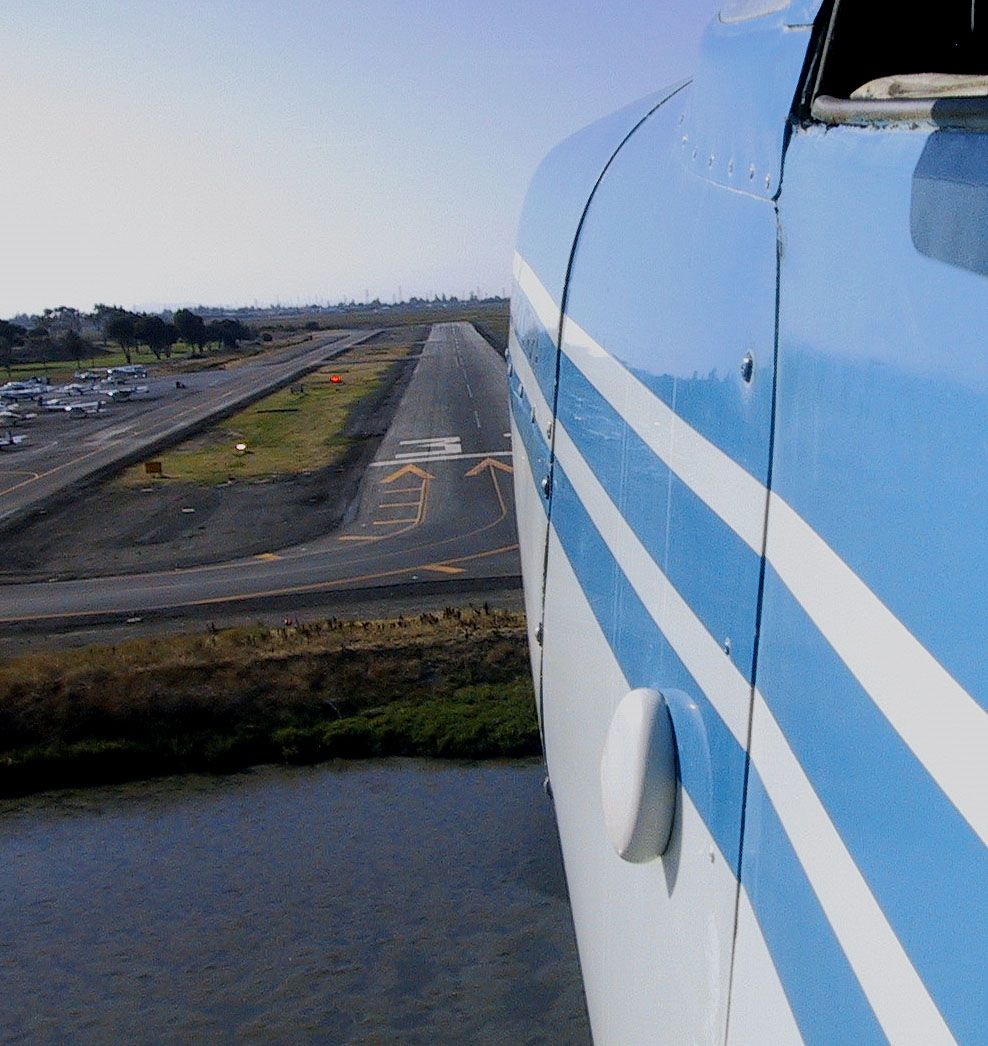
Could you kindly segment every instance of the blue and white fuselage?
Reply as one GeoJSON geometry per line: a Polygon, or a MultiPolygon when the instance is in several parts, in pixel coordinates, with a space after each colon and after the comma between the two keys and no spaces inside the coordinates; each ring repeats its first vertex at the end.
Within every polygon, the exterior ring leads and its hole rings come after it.
{"type": "Polygon", "coordinates": [[[979,626],[988,618],[988,225],[988,98],[910,97],[903,103],[822,94],[863,57],[833,50],[853,36],[853,0],[843,0],[843,31],[828,35],[834,11],[800,0],[734,4],[708,31],[697,75],[579,133],[548,156],[528,192],[515,260],[510,361],[515,480],[533,671],[594,1036],[600,1042],[984,1042],[988,1035],[988,670],[979,626]],[[621,702],[642,689],[661,694],[673,727],[678,781],[671,835],[651,857],[622,860],[615,843],[602,759],[621,702]]]}

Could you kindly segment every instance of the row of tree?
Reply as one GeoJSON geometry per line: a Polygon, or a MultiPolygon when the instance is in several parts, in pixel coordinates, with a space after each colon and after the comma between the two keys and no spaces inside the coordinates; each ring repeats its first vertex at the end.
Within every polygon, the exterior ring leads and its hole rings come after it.
{"type": "Polygon", "coordinates": [[[17,356],[34,361],[70,359],[76,362],[95,357],[95,343],[101,336],[104,343],[115,343],[123,352],[128,362],[133,362],[133,352],[144,348],[157,359],[170,357],[175,344],[182,340],[193,348],[193,354],[202,352],[212,344],[235,350],[241,341],[257,337],[254,331],[236,319],[221,319],[208,322],[186,308],[176,311],[169,322],[160,314],[132,312],[119,307],[97,304],[90,315],[68,308],[47,310],[39,323],[31,328],[0,319],[0,363],[9,373],[17,356]]]}

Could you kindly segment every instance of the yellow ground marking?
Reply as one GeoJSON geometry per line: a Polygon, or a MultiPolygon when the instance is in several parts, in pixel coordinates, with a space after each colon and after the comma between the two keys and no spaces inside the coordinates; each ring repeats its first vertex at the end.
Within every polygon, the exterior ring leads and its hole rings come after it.
{"type": "Polygon", "coordinates": [[[401,477],[410,474],[417,476],[425,482],[437,478],[414,464],[408,464],[396,470],[380,482],[383,484],[389,484],[401,477]]]}
{"type": "MultiPolygon", "coordinates": [[[[332,580],[257,592],[211,597],[203,599],[182,601],[170,604],[161,604],[146,609],[157,610],[185,606],[205,606],[249,600],[335,589],[341,586],[417,573],[427,567],[420,564],[384,571],[332,580]]],[[[91,617],[95,615],[108,615],[122,612],[110,610],[104,611],[85,610],[35,615],[25,618],[12,617],[0,618],[0,623],[9,623],[25,620],[42,620],[91,617]]],[[[430,566],[449,566],[518,550],[517,543],[477,553],[451,559],[442,564],[434,564],[430,566]]]]}
{"type": "Polygon", "coordinates": [[[427,564],[421,569],[425,570],[438,572],[448,574],[461,574],[465,572],[464,568],[451,566],[445,564],[437,563],[435,564],[427,564]]]}
{"type": "Polygon", "coordinates": [[[415,502],[387,503],[379,505],[378,509],[397,508],[416,508],[416,514],[414,518],[379,520],[372,521],[372,525],[377,527],[392,526],[399,528],[388,533],[374,536],[342,536],[337,540],[353,540],[378,541],[390,539],[409,532],[419,526],[425,519],[430,486],[430,482],[436,478],[416,465],[410,464],[400,468],[379,482],[382,485],[387,485],[408,474],[417,475],[421,480],[419,487],[410,487],[395,488],[396,493],[414,494],[418,497],[415,502]]]}
{"type": "Polygon", "coordinates": [[[478,475],[486,468],[495,469],[511,474],[513,471],[513,467],[490,457],[486,457],[464,474],[468,477],[473,477],[478,475]]]}
{"type": "MultiPolygon", "coordinates": [[[[203,606],[312,591],[327,590],[343,585],[414,573],[428,567],[418,565],[294,587],[289,587],[257,593],[252,592],[158,605],[148,610],[187,606],[203,606]]],[[[500,506],[500,512],[496,519],[467,532],[428,542],[407,551],[412,552],[438,548],[456,541],[467,540],[498,526],[507,517],[507,507],[499,487],[495,470],[490,471],[500,506]]],[[[11,623],[30,620],[72,619],[121,613],[120,609],[100,611],[88,610],[50,613],[23,617],[0,617],[0,623],[11,623]]],[[[220,563],[156,572],[140,575],[142,579],[228,570],[231,565],[220,563]]],[[[428,565],[450,567],[454,565],[518,550],[516,543],[428,565]]],[[[374,543],[396,535],[344,535],[336,539],[342,541],[361,541],[374,543]]],[[[422,510],[420,517],[424,519],[429,483],[424,480],[421,488],[422,510]]],[[[322,550],[312,550],[301,555],[308,556],[325,554],[322,550]]],[[[411,525],[398,533],[415,528],[411,525]]]]}
{"type": "Polygon", "coordinates": [[[282,559],[282,556],[272,552],[267,552],[265,553],[257,554],[254,558],[259,560],[268,561],[278,561],[282,559]]]}

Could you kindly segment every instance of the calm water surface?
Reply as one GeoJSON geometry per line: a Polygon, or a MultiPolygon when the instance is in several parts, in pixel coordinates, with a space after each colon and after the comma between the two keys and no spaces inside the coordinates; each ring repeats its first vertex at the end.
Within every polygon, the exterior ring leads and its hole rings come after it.
{"type": "Polygon", "coordinates": [[[6,1041],[125,1042],[252,1041],[355,1043],[403,1042],[586,1043],[589,1039],[570,917],[549,803],[541,794],[541,766],[525,762],[467,766],[405,760],[301,770],[265,769],[227,778],[188,777],[0,802],[0,1039],[6,1041]]]}

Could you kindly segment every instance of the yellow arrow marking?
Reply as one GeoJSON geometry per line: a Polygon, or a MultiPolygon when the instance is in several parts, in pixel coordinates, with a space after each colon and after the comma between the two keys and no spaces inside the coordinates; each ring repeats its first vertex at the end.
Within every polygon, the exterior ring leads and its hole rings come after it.
{"type": "Polygon", "coordinates": [[[449,574],[457,574],[465,572],[464,568],[450,566],[445,564],[438,563],[434,564],[428,564],[420,569],[449,574]]]}
{"type": "Polygon", "coordinates": [[[257,554],[254,558],[266,561],[277,561],[282,558],[280,555],[268,552],[268,553],[257,554]]]}
{"type": "Polygon", "coordinates": [[[512,466],[508,465],[493,458],[487,457],[482,460],[472,468],[465,473],[466,477],[473,477],[479,475],[485,468],[496,469],[509,473],[513,472],[512,466]]]}
{"type": "Polygon", "coordinates": [[[384,484],[389,484],[402,477],[409,474],[415,475],[424,481],[436,479],[435,477],[424,470],[413,464],[409,464],[400,468],[381,481],[384,484]]]}

